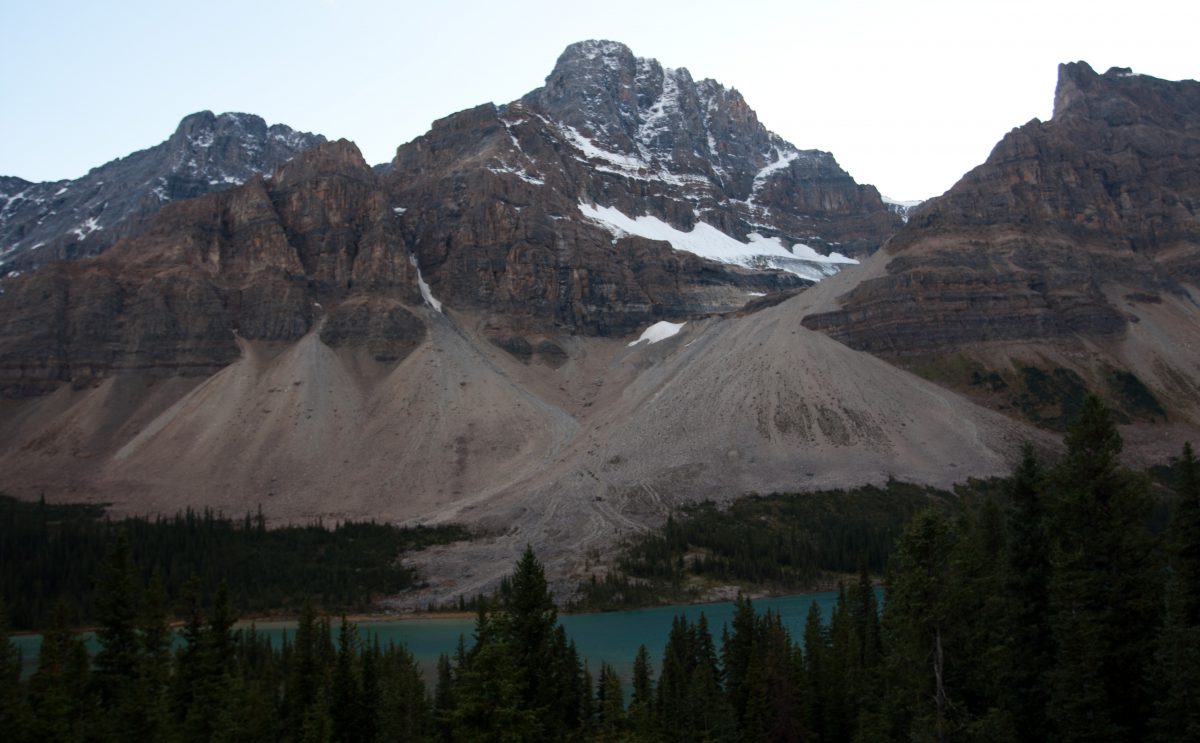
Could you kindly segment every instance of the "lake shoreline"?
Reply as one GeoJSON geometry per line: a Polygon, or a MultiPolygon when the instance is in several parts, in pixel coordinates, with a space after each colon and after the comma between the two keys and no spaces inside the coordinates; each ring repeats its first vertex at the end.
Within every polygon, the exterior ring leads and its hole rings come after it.
{"type": "MultiPolygon", "coordinates": [[[[809,588],[774,591],[768,590],[743,591],[735,586],[723,586],[693,600],[681,599],[669,599],[659,603],[603,609],[588,609],[569,611],[558,609],[558,616],[584,616],[658,609],[671,606],[690,607],[721,604],[733,602],[738,595],[744,595],[753,601],[834,592],[842,582],[822,582],[809,588]]],[[[387,612],[317,613],[317,618],[326,618],[337,621],[343,617],[356,624],[414,621],[422,620],[445,621],[472,619],[478,614],[474,611],[451,610],[447,611],[405,611],[387,612]]],[[[268,626],[298,623],[299,614],[282,612],[240,616],[235,623],[235,628],[244,629],[252,626],[268,626]]],[[[45,635],[46,629],[22,629],[9,631],[11,637],[45,635]]],[[[96,625],[71,628],[74,633],[95,632],[100,628],[96,625]]],[[[178,629],[186,623],[181,620],[173,620],[167,624],[171,629],[178,629]]],[[[882,586],[882,580],[873,575],[872,585],[882,586]]]]}

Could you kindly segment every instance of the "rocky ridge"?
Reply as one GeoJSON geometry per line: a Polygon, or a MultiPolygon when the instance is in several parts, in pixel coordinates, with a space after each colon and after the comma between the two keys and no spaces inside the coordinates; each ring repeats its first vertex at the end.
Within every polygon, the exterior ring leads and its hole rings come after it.
{"type": "Polygon", "coordinates": [[[1200,83],[1164,81],[1115,68],[1101,75],[1082,62],[1061,65],[1052,120],[1031,122],[1012,131],[996,146],[986,162],[968,173],[945,195],[925,203],[873,261],[881,267],[863,272],[869,277],[806,317],[804,323],[850,345],[912,365],[942,367],[950,356],[973,356],[970,370],[985,377],[1021,358],[1017,366],[1054,366],[1076,375],[1082,385],[1103,390],[1105,377],[1131,369],[1163,399],[1177,401],[1182,411],[1193,410],[1197,380],[1187,350],[1199,316],[1195,306],[1200,268],[1200,83]]]}
{"type": "MultiPolygon", "coordinates": [[[[397,361],[421,331],[402,307],[424,304],[486,314],[490,340],[523,360],[558,365],[566,358],[562,339],[573,334],[626,335],[656,321],[737,311],[757,296],[802,287],[854,262],[793,241],[798,233],[816,245],[853,235],[848,251],[870,250],[898,223],[869,186],[859,186],[825,153],[797,150],[762,127],[740,96],[710,81],[692,83],[686,70],[666,70],[612,42],[586,42],[567,49],[545,86],[506,106],[487,104],[437,121],[427,135],[401,147],[389,168],[366,169],[353,146],[343,142],[310,147],[266,177],[253,174],[267,162],[309,145],[315,138],[266,125],[255,116],[198,114],[187,119],[167,143],[94,170],[87,183],[108,182],[89,204],[136,176],[147,189],[133,217],[92,231],[104,239],[129,234],[101,259],[2,280],[1,386],[7,395],[38,394],[66,380],[77,386],[130,369],[204,375],[230,362],[238,352],[233,333],[245,339],[291,341],[301,338],[321,317],[323,337],[338,345],[369,337],[374,358],[397,361]],[[625,77],[637,81],[638,104],[628,109],[621,99],[625,77]],[[636,143],[596,134],[636,126],[636,143]],[[171,203],[173,199],[228,185],[228,191],[171,203]],[[146,200],[169,207],[144,219],[146,200]],[[582,95],[588,100],[585,119],[571,114],[582,95]],[[619,157],[642,164],[621,170],[611,165],[619,157]]],[[[58,239],[69,254],[101,249],[105,242],[80,243],[73,232],[58,239]]],[[[20,213],[30,197],[10,199],[20,213]]],[[[95,207],[119,215],[113,201],[95,207]]],[[[38,261],[53,254],[44,246],[35,251],[38,261]]],[[[128,200],[138,200],[139,188],[126,188],[128,200]]]]}
{"type": "Polygon", "coordinates": [[[101,253],[121,239],[144,230],[155,213],[170,203],[241,185],[256,175],[269,175],[279,164],[326,140],[322,136],[296,131],[282,124],[268,126],[261,117],[249,114],[201,112],[186,116],[166,142],[99,166],[78,179],[36,183],[13,177],[0,177],[0,274],[28,271],[55,260],[76,259],[101,253]]]}
{"type": "Polygon", "coordinates": [[[278,168],[269,180],[257,175],[241,187],[167,205],[143,233],[126,239],[96,259],[52,264],[19,279],[6,281],[0,304],[5,323],[0,329],[0,385],[8,395],[42,394],[68,381],[77,388],[114,374],[135,373],[157,376],[210,374],[240,357],[239,339],[293,342],[317,327],[329,345],[359,344],[379,359],[399,359],[424,336],[424,328],[404,307],[422,303],[415,271],[401,244],[398,224],[374,174],[353,144],[342,140],[317,146],[278,168]]]}
{"type": "Polygon", "coordinates": [[[615,42],[593,41],[568,46],[544,86],[503,107],[488,104],[439,120],[428,134],[400,147],[385,176],[415,254],[435,294],[453,305],[500,311],[529,327],[605,334],[630,332],[652,320],[736,309],[752,293],[801,286],[837,271],[848,261],[829,254],[867,255],[900,225],[873,187],[856,184],[827,152],[800,150],[765,129],[739,94],[710,80],[694,82],[686,69],[667,69],[615,42]],[[596,217],[597,209],[612,209],[624,227],[596,217]],[[663,251],[653,240],[668,239],[676,251],[663,251]]]}

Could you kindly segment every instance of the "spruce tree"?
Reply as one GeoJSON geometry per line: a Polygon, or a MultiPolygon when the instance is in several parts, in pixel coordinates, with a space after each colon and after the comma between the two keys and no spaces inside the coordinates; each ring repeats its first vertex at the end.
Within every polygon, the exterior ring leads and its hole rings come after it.
{"type": "Polygon", "coordinates": [[[38,660],[38,668],[29,681],[29,695],[33,721],[33,736],[35,740],[55,743],[79,740],[92,715],[92,697],[89,693],[89,660],[82,640],[75,635],[68,623],[66,605],[60,600],[52,611],[52,625],[44,634],[38,660]]]}
{"type": "Polygon", "coordinates": [[[306,601],[303,606],[299,618],[289,666],[284,699],[285,727],[294,741],[302,737],[305,725],[320,727],[324,720],[319,715],[311,721],[313,708],[326,701],[327,697],[317,698],[323,686],[323,665],[320,658],[320,628],[311,602],[306,601]]]}
{"type": "Polygon", "coordinates": [[[596,727],[596,736],[598,740],[609,741],[619,740],[623,737],[626,726],[626,719],[623,696],[620,678],[609,664],[602,663],[597,682],[596,695],[597,722],[596,727]]]}
{"type": "Polygon", "coordinates": [[[643,643],[639,648],[634,660],[632,682],[632,694],[628,714],[630,725],[636,735],[648,738],[655,726],[655,714],[653,698],[653,687],[651,662],[646,648],[643,643]]]}
{"type": "Polygon", "coordinates": [[[663,740],[682,741],[693,739],[692,720],[688,717],[691,670],[693,655],[691,644],[692,638],[685,616],[676,616],[672,621],[672,625],[664,651],[661,669],[656,691],[655,705],[659,734],[663,740]]]}
{"type": "Polygon", "coordinates": [[[25,697],[25,691],[20,682],[22,660],[19,650],[10,640],[8,612],[0,596],[0,731],[5,731],[6,739],[15,743],[24,743],[31,734],[29,712],[25,697]]]}
{"type": "Polygon", "coordinates": [[[176,724],[182,724],[193,704],[202,672],[200,659],[202,638],[204,633],[204,619],[202,611],[199,579],[193,575],[185,583],[181,592],[179,614],[183,617],[184,623],[181,632],[184,645],[176,654],[174,659],[175,671],[170,693],[172,717],[176,724]]]}
{"type": "Polygon", "coordinates": [[[1161,741],[1200,741],[1200,582],[1200,467],[1190,444],[1185,445],[1182,456],[1177,464],[1176,503],[1168,532],[1169,576],[1166,594],[1166,613],[1164,626],[1157,641],[1156,661],[1153,673],[1155,698],[1154,715],[1151,724],[1154,739],[1161,741]]]}
{"type": "Polygon", "coordinates": [[[332,713],[334,740],[346,743],[358,743],[366,739],[363,724],[364,713],[362,679],[360,664],[360,648],[356,626],[343,615],[339,626],[336,662],[332,682],[332,713]]]}
{"type": "MultiPolygon", "coordinates": [[[[434,695],[433,710],[435,725],[440,740],[447,741],[452,740],[453,713],[456,705],[455,688],[455,680],[453,676],[450,659],[447,654],[443,653],[439,656],[437,667],[437,678],[434,695]]],[[[462,641],[460,636],[460,647],[462,641]]]]}
{"type": "Polygon", "coordinates": [[[748,695],[746,680],[753,651],[754,637],[756,629],[756,618],[751,600],[739,592],[736,598],[731,630],[722,648],[726,692],[731,705],[736,722],[740,727],[745,717],[748,695]]]}
{"type": "Polygon", "coordinates": [[[838,598],[831,616],[828,633],[829,645],[824,677],[821,681],[826,726],[823,739],[835,743],[848,743],[852,737],[852,716],[853,701],[850,697],[850,670],[852,666],[853,646],[847,595],[844,585],[839,585],[838,598]]]}
{"type": "Polygon", "coordinates": [[[1122,443],[1111,414],[1097,398],[1089,396],[1066,438],[1068,452],[1052,478],[1056,495],[1053,516],[1052,578],[1049,585],[1050,621],[1057,650],[1055,664],[1050,673],[1050,718],[1060,740],[1118,741],[1142,737],[1151,709],[1146,683],[1159,614],[1160,592],[1153,543],[1146,528],[1150,505],[1146,480],[1119,465],[1122,443]]]}
{"type": "Polygon", "coordinates": [[[829,651],[827,634],[821,619],[821,610],[814,600],[809,606],[806,618],[803,644],[804,648],[802,666],[803,675],[802,690],[803,706],[807,713],[807,728],[811,738],[822,739],[827,728],[825,702],[825,686],[823,682],[826,676],[827,655],[829,651]]]}
{"type": "MultiPolygon", "coordinates": [[[[381,680],[381,701],[379,708],[377,740],[428,740],[435,736],[435,727],[420,671],[411,653],[403,646],[390,646],[382,657],[381,680]]],[[[449,659],[443,655],[439,663],[438,693],[440,698],[439,704],[452,706],[450,700],[444,696],[442,674],[443,667],[449,673],[449,659]]],[[[364,682],[367,667],[364,662],[364,682]]],[[[440,731],[435,737],[442,738],[440,731]]]]}
{"type": "Polygon", "coordinates": [[[527,545],[502,593],[504,620],[498,624],[501,634],[498,640],[506,646],[518,671],[517,682],[524,708],[535,712],[544,735],[556,740],[565,732],[561,712],[558,708],[561,685],[570,683],[568,675],[576,670],[564,668],[554,653],[554,644],[557,613],[542,566],[536,557],[531,546],[527,545]]]}
{"type": "Polygon", "coordinates": [[[235,730],[233,687],[234,655],[232,628],[235,618],[230,605],[226,584],[222,582],[214,596],[207,624],[201,632],[197,651],[191,661],[198,666],[193,679],[193,693],[191,703],[186,712],[183,726],[185,739],[195,741],[226,740],[234,736],[235,730]]]}
{"type": "Polygon", "coordinates": [[[141,729],[126,731],[130,738],[141,740],[162,740],[170,728],[169,693],[172,633],[168,624],[167,609],[167,597],[160,572],[156,569],[144,594],[138,625],[138,637],[140,648],[140,666],[138,672],[137,704],[141,711],[139,718],[141,729]]]}
{"type": "Polygon", "coordinates": [[[1007,600],[1004,627],[1009,639],[1009,647],[1003,657],[1001,704],[1012,713],[1014,725],[1025,741],[1040,741],[1047,737],[1048,672],[1053,662],[1054,645],[1049,626],[1050,539],[1047,533],[1046,488],[1045,477],[1032,445],[1027,443],[1022,448],[1022,457],[1008,483],[1006,562],[1004,576],[1004,595],[1007,600]]]}
{"type": "Polygon", "coordinates": [[[894,737],[943,741],[950,740],[956,725],[952,695],[956,690],[946,687],[946,640],[951,628],[952,590],[951,557],[956,537],[945,516],[935,510],[928,510],[915,517],[894,549],[889,567],[888,592],[884,615],[888,643],[887,672],[891,687],[887,713],[894,737]]]}
{"type": "Polygon", "coordinates": [[[697,622],[691,629],[692,640],[690,644],[693,654],[690,663],[691,671],[688,686],[688,716],[693,722],[700,740],[713,741],[732,740],[736,729],[736,721],[721,684],[721,672],[714,643],[705,615],[702,611],[697,622]]]}
{"type": "Polygon", "coordinates": [[[136,576],[127,535],[122,532],[114,543],[102,568],[97,589],[97,617],[100,624],[96,634],[100,647],[94,659],[95,671],[93,679],[103,713],[98,722],[102,738],[109,740],[123,740],[130,730],[140,730],[142,711],[138,697],[138,678],[142,663],[137,629],[139,608],[139,581],[136,576]]]}
{"type": "Polygon", "coordinates": [[[469,662],[462,671],[457,685],[453,728],[456,739],[486,741],[529,741],[539,738],[541,734],[538,715],[525,704],[522,686],[523,669],[518,666],[516,653],[507,641],[506,619],[502,614],[493,616],[485,599],[480,602],[475,631],[475,643],[469,653],[469,662]]]}

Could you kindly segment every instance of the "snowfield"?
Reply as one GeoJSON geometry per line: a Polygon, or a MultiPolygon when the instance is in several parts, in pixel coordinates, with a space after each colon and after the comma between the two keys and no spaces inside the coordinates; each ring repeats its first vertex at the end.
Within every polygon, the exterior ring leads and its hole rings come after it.
{"type": "Polygon", "coordinates": [[[684,232],[654,216],[629,217],[616,208],[596,206],[581,202],[578,207],[584,217],[606,228],[616,237],[631,235],[668,242],[674,249],[691,253],[711,260],[753,268],[775,268],[787,271],[813,281],[818,281],[835,273],[846,265],[855,264],[859,262],[835,252],[826,257],[805,244],[796,244],[789,251],[777,237],[764,237],[757,233],[750,233],[750,243],[744,243],[703,222],[698,222],[690,232],[684,232]]]}

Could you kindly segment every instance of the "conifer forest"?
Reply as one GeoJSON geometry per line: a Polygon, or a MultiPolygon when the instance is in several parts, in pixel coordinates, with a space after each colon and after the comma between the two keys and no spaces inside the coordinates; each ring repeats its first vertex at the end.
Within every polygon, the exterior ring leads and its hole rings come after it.
{"type": "Polygon", "coordinates": [[[295,635],[274,646],[252,628],[234,628],[238,610],[226,585],[187,580],[170,599],[160,571],[147,571],[124,535],[110,542],[91,605],[101,649],[91,658],[72,628],[70,608],[61,601],[50,612],[35,673],[25,679],[5,620],[0,643],[0,726],[5,741],[701,741],[1200,741],[1200,468],[1189,445],[1164,474],[1166,518],[1155,516],[1159,485],[1118,463],[1122,443],[1110,411],[1090,397],[1067,435],[1064,455],[1043,462],[1029,446],[1010,478],[961,508],[930,507],[913,514],[887,554],[881,601],[866,553],[858,577],[844,585],[829,623],[812,607],[801,637],[790,634],[777,614],[758,612],[749,598],[739,597],[733,622],[723,628],[676,618],[665,647],[641,648],[629,679],[604,664],[588,668],[561,624],[541,563],[528,548],[495,594],[480,601],[473,632],[439,660],[435,678],[425,678],[404,646],[381,645],[349,620],[333,621],[304,603],[295,635]],[[182,620],[181,642],[172,643],[172,617],[182,620]]]}

